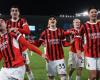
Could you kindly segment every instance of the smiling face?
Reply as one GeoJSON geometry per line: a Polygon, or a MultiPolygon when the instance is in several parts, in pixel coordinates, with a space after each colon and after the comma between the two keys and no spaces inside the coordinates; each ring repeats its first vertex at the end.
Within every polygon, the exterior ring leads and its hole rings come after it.
{"type": "Polygon", "coordinates": [[[89,14],[90,20],[94,20],[93,21],[97,19],[97,10],[95,9],[90,9],[89,14]]]}
{"type": "Polygon", "coordinates": [[[73,25],[75,29],[79,29],[80,27],[80,23],[82,22],[78,19],[74,19],[73,21],[73,25]]]}

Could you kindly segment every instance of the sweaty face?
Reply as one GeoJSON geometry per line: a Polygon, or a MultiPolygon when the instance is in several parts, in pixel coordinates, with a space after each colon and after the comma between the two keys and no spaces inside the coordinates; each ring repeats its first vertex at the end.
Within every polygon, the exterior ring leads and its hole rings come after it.
{"type": "Polygon", "coordinates": [[[80,28],[80,20],[79,19],[75,19],[74,18],[73,23],[74,28],[80,28]]]}
{"type": "Polygon", "coordinates": [[[48,26],[49,25],[53,26],[56,25],[57,22],[55,18],[53,17],[51,17],[48,22],[48,26]]]}
{"type": "Polygon", "coordinates": [[[91,9],[89,12],[89,16],[91,20],[93,20],[97,19],[97,10],[95,9],[91,9]]]}
{"type": "Polygon", "coordinates": [[[18,18],[20,13],[19,12],[18,8],[11,8],[10,14],[12,17],[13,18],[18,18]]]}

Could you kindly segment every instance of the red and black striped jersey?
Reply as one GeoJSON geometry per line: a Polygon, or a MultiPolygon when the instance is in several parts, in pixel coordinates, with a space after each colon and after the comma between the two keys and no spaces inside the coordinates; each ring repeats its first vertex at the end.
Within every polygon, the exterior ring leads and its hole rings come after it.
{"type": "Polygon", "coordinates": [[[40,55],[43,53],[36,47],[28,42],[21,34],[17,34],[17,36],[14,32],[13,34],[11,33],[7,33],[3,35],[0,37],[0,60],[3,56],[4,60],[4,67],[10,68],[13,67],[18,67],[22,65],[24,65],[24,59],[22,55],[22,52],[20,50],[19,44],[21,44],[25,46],[28,46],[26,47],[33,51],[39,54],[40,55]]]}
{"type": "MultiPolygon", "coordinates": [[[[73,32],[73,34],[70,34],[70,40],[74,40],[74,41],[70,46],[70,51],[74,52],[74,53],[78,52],[76,50],[77,45],[76,47],[77,44],[76,37],[79,36],[79,31],[74,28],[72,28],[66,31],[70,33],[73,32]]],[[[80,42],[79,46],[79,50],[83,51],[83,47],[82,43],[83,45],[82,40],[78,41],[80,42]]]]}
{"type": "Polygon", "coordinates": [[[99,57],[100,59],[100,21],[99,21],[95,23],[93,23],[87,22],[81,26],[80,31],[80,37],[85,36],[86,38],[84,50],[85,50],[85,56],[90,57],[96,58],[99,57]]]}
{"type": "Polygon", "coordinates": [[[64,30],[59,28],[58,28],[55,30],[50,30],[49,28],[45,30],[44,29],[44,33],[43,31],[40,38],[41,41],[45,42],[46,46],[46,55],[48,59],[53,61],[54,60],[58,60],[64,58],[63,45],[64,40],[65,42],[64,30]]]}
{"type": "Polygon", "coordinates": [[[6,21],[7,27],[8,28],[19,28],[19,32],[23,34],[30,34],[30,32],[27,22],[24,18],[21,18],[17,20],[16,21],[12,19],[10,19],[6,21]]]}
{"type": "MultiPolygon", "coordinates": [[[[10,19],[6,21],[7,26],[8,30],[10,28],[18,28],[19,32],[24,35],[29,35],[30,33],[30,32],[27,21],[25,20],[27,19],[21,18],[20,18],[16,20],[10,19]]],[[[26,50],[26,47],[25,47],[22,45],[21,44],[22,51],[26,50]]]]}
{"type": "Polygon", "coordinates": [[[4,67],[16,67],[24,64],[24,60],[20,51],[17,41],[9,34],[5,34],[1,37],[0,42],[0,56],[1,54],[4,58],[4,67]]]}

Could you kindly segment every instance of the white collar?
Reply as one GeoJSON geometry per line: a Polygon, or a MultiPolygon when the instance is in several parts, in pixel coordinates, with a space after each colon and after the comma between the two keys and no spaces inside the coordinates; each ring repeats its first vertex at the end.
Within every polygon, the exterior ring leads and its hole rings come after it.
{"type": "Polygon", "coordinates": [[[51,29],[53,28],[47,28],[52,31],[56,31],[57,29],[58,28],[51,29]]]}
{"type": "Polygon", "coordinates": [[[98,21],[94,22],[87,21],[86,23],[93,24],[97,24],[98,21]]]}
{"type": "Polygon", "coordinates": [[[19,19],[18,17],[15,21],[12,17],[11,21],[13,22],[17,22],[19,19]]]}

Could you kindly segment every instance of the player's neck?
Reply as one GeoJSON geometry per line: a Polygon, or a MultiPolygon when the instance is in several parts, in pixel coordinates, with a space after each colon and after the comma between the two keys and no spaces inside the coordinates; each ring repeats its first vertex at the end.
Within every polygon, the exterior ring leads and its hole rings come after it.
{"type": "Polygon", "coordinates": [[[55,26],[50,26],[49,29],[50,30],[54,31],[57,30],[56,24],[55,26]]]}
{"type": "Polygon", "coordinates": [[[19,19],[19,17],[13,17],[11,20],[14,22],[18,21],[19,19]]]}
{"type": "Polygon", "coordinates": [[[93,19],[93,21],[91,18],[89,22],[92,23],[96,23],[97,21],[97,19],[93,19]]]}
{"type": "Polygon", "coordinates": [[[79,28],[74,28],[75,30],[79,30],[79,28]]]}

